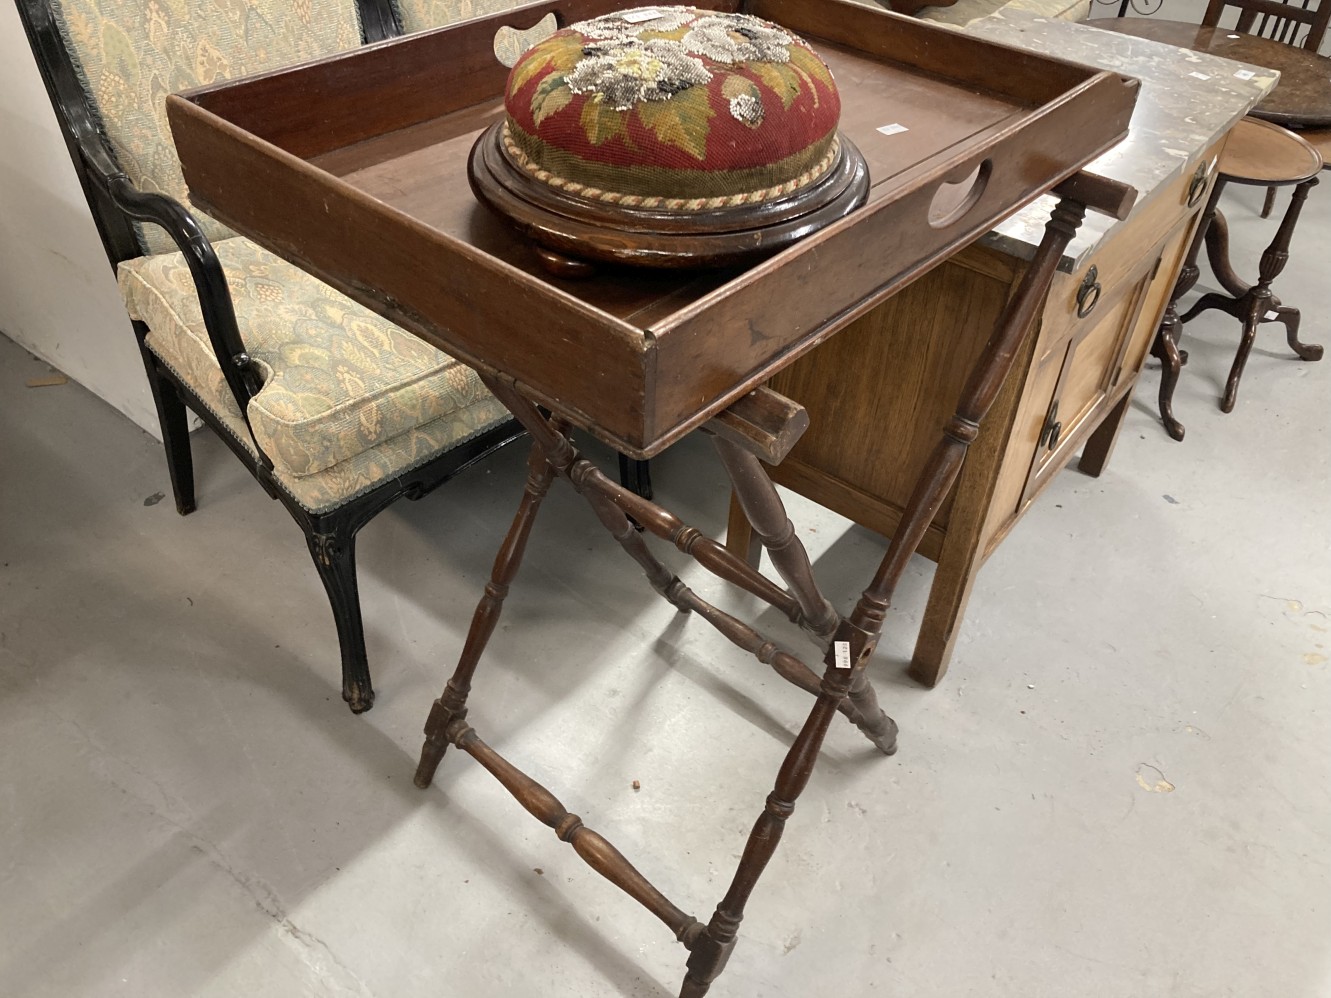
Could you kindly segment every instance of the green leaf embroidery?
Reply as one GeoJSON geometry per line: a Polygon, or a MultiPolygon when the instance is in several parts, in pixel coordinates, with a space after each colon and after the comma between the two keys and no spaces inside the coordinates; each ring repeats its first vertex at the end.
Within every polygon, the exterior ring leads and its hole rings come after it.
{"type": "Polygon", "coordinates": [[[547,70],[563,84],[563,76],[573,68],[582,56],[582,44],[580,38],[575,36],[552,36],[543,43],[538,50],[532,48],[514,68],[508,92],[517,93],[534,78],[547,70]]]}
{"type": "Polygon", "coordinates": [[[539,127],[544,120],[569,105],[573,95],[560,76],[550,76],[537,87],[532,99],[531,108],[534,124],[539,127]]]}
{"type": "Polygon", "coordinates": [[[727,75],[721,87],[722,96],[728,101],[740,96],[750,96],[757,100],[762,96],[754,82],[738,75],[727,75]]]}
{"type": "Polygon", "coordinates": [[[706,88],[696,87],[677,94],[667,101],[648,101],[638,105],[636,111],[644,125],[651,130],[662,143],[682,149],[701,162],[705,159],[707,140],[714,112],[708,102],[706,88]]]}
{"type": "Polygon", "coordinates": [[[603,103],[588,99],[584,104],[581,112],[580,121],[587,139],[594,145],[599,146],[618,136],[627,143],[628,137],[626,128],[627,112],[616,112],[606,107],[603,103]]]}
{"type": "Polygon", "coordinates": [[[827,88],[832,89],[835,85],[829,70],[818,55],[811,50],[799,45],[790,46],[791,64],[804,72],[827,88]]]}
{"type": "Polygon", "coordinates": [[[788,110],[802,88],[799,76],[785,64],[769,63],[753,63],[747,68],[756,74],[762,82],[775,92],[782,102],[784,108],[788,110]]]}

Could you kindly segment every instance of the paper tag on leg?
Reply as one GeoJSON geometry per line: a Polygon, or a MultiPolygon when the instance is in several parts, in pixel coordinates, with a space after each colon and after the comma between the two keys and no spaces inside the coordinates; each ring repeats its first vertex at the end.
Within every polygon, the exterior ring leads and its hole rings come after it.
{"type": "Polygon", "coordinates": [[[834,646],[835,664],[838,669],[850,669],[852,666],[850,652],[850,644],[846,641],[834,641],[834,646]]]}

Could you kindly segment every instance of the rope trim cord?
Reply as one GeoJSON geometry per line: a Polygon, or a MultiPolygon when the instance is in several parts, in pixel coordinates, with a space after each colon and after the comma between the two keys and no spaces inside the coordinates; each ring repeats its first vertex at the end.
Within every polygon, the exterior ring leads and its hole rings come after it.
{"type": "Polygon", "coordinates": [[[502,134],[503,147],[511,160],[537,181],[570,194],[593,200],[634,208],[675,210],[689,212],[703,211],[759,203],[787,195],[807,186],[827,173],[835,163],[840,153],[839,135],[834,137],[825,156],[814,166],[800,175],[781,184],[757,190],[707,198],[677,198],[628,194],[604,190],[556,175],[536,164],[516,143],[511,136],[508,123],[504,122],[502,134]]]}

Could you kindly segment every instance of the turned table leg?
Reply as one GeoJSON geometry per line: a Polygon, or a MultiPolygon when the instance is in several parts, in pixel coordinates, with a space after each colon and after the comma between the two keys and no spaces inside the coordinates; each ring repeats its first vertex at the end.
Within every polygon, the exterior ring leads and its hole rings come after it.
{"type": "Polygon", "coordinates": [[[530,452],[528,477],[518,511],[496,557],[490,578],[474,614],[459,661],[442,694],[434,703],[425,726],[425,740],[414,779],[415,785],[420,788],[428,787],[449,743],[447,733],[450,723],[466,717],[466,702],[475,670],[498,621],[508,590],[518,570],[536,515],[554,477],[554,470],[547,461],[540,443],[534,442],[530,452]]]}
{"type": "Polygon", "coordinates": [[[1242,333],[1220,403],[1221,411],[1228,413],[1235,407],[1239,383],[1260,325],[1266,321],[1278,321],[1285,325],[1288,345],[1301,360],[1318,361],[1324,352],[1320,345],[1303,343],[1298,339],[1299,313],[1297,309],[1282,305],[1273,293],[1271,286],[1287,264],[1293,233],[1310,189],[1319,181],[1314,177],[1297,185],[1277,231],[1260,258],[1258,283],[1246,287],[1233,270],[1228,258],[1228,239],[1222,216],[1216,212],[1215,224],[1207,239],[1208,254],[1212,267],[1223,286],[1234,297],[1213,293],[1205,295],[1182,317],[1181,322],[1186,323],[1207,310],[1217,309],[1236,317],[1242,324],[1242,333]]]}

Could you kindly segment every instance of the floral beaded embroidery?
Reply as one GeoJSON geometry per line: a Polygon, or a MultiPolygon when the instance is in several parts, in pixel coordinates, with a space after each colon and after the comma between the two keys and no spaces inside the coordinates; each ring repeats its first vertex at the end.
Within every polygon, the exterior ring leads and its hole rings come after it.
{"type": "Polygon", "coordinates": [[[617,111],[626,111],[643,102],[665,100],[690,87],[708,83],[713,77],[700,60],[686,54],[677,42],[664,40],[632,41],[615,39],[591,44],[584,51],[588,54],[564,80],[572,94],[590,94],[593,100],[607,105],[617,111]]]}
{"type": "MultiPolygon", "coordinates": [[[[748,14],[726,14],[702,16],[690,9],[654,10],[649,8],[606,15],[569,27],[588,39],[581,62],[563,79],[571,94],[587,95],[617,111],[627,111],[646,101],[664,101],[687,89],[709,83],[712,77],[699,55],[723,65],[758,62],[789,63],[792,37],[778,28],[748,14]],[[673,33],[686,26],[690,29],[681,38],[643,37],[647,33],[673,33]]],[[[730,112],[739,121],[752,126],[761,122],[764,111],[756,91],[730,100],[730,112]]]]}
{"type": "Polygon", "coordinates": [[[811,183],[829,169],[841,102],[827,67],[812,48],[780,26],[750,16],[679,7],[655,7],[620,12],[569,25],[527,50],[512,67],[506,89],[507,133],[504,156],[543,184],[630,197],[704,203],[811,183]]]}

